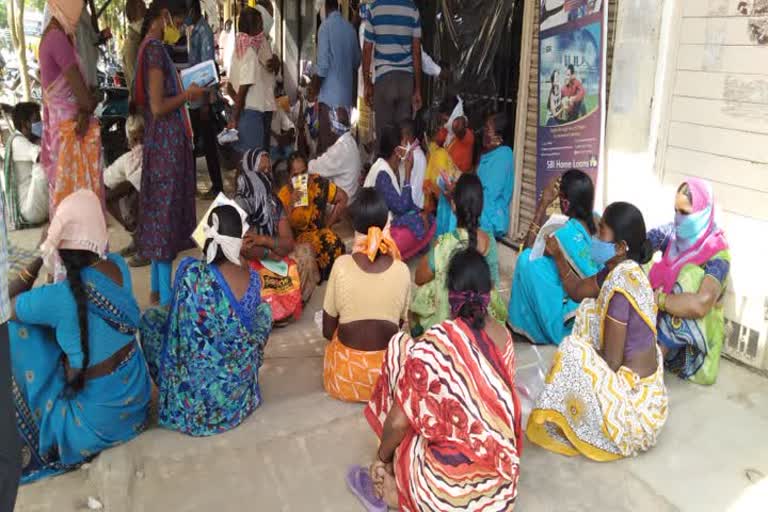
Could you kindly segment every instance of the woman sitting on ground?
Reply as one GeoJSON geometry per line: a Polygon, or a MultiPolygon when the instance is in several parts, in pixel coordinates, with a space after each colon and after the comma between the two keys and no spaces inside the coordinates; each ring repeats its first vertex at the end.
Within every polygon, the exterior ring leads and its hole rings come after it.
{"type": "Polygon", "coordinates": [[[207,436],[231,430],[241,424],[261,403],[258,373],[263,361],[263,351],[272,327],[272,317],[269,305],[261,301],[259,274],[241,263],[240,255],[244,225],[237,210],[228,204],[213,209],[207,221],[204,261],[185,257],[177,269],[171,308],[160,307],[147,311],[142,319],[141,337],[150,372],[159,390],[159,425],[194,436],[207,436]]]}
{"type": "Polygon", "coordinates": [[[406,333],[397,334],[390,342],[381,378],[365,412],[367,419],[381,441],[376,461],[370,469],[375,491],[391,507],[403,510],[512,510],[517,496],[521,445],[520,405],[514,386],[514,348],[509,332],[487,314],[492,286],[491,273],[484,256],[472,248],[456,253],[450,264],[447,281],[452,319],[430,328],[423,337],[414,340],[406,333]]]}
{"type": "Polygon", "coordinates": [[[653,291],[641,266],[650,260],[652,251],[642,215],[636,207],[627,203],[615,203],[607,207],[600,223],[599,238],[593,241],[593,253],[597,262],[606,266],[595,276],[580,280],[574,273],[555,238],[547,239],[547,249],[556,263],[560,277],[570,296],[584,299],[578,309],[572,334],[565,338],[556,353],[543,390],[528,421],[527,434],[531,441],[551,451],[567,455],[581,454],[597,461],[608,461],[635,455],[652,447],[668,416],[668,399],[663,377],[663,358],[656,342],[656,308],[653,291]]]}
{"type": "Polygon", "coordinates": [[[26,483],[71,469],[107,448],[134,438],[146,427],[151,393],[151,384],[143,354],[135,340],[141,313],[132,293],[131,274],[123,259],[117,254],[106,255],[108,234],[100,199],[92,191],[83,189],[68,196],[59,204],[41,249],[48,267],[57,253],[66,270],[67,280],[32,289],[44,260],[39,258],[10,283],[10,296],[14,298],[13,319],[9,327],[15,394],[15,415],[19,434],[23,443],[22,482],[26,483]]]}
{"type": "Polygon", "coordinates": [[[596,231],[593,210],[594,186],[590,177],[579,170],[568,170],[559,180],[552,180],[544,190],[528,235],[525,249],[517,259],[508,310],[508,326],[517,334],[524,336],[533,343],[543,343],[559,344],[571,331],[578,302],[568,296],[560,278],[554,261],[548,256],[533,258],[531,249],[542,224],[547,215],[547,207],[559,198],[560,209],[569,219],[564,225],[555,231],[554,236],[576,277],[583,278],[595,275],[601,267],[591,258],[591,240],[596,231]]]}
{"type": "Polygon", "coordinates": [[[659,309],[658,334],[668,369],[682,377],[698,384],[712,384],[716,381],[724,338],[725,322],[722,300],[725,292],[730,265],[730,254],[724,233],[715,223],[713,194],[710,184],[698,179],[690,179],[681,185],[676,196],[674,224],[650,231],[648,236],[655,250],[664,251],[663,259],[652,267],[649,277],[656,294],[659,309]]]}
{"type": "Polygon", "coordinates": [[[262,283],[262,299],[271,306],[274,322],[281,322],[300,317],[304,303],[308,302],[320,280],[320,276],[311,246],[306,243],[295,243],[292,231],[281,202],[274,192],[271,163],[268,151],[248,150],[243,156],[238,173],[235,200],[246,212],[249,230],[244,238],[242,256],[248,260],[251,267],[260,274],[262,283]]]}
{"type": "Polygon", "coordinates": [[[298,242],[309,244],[313,249],[322,280],[328,279],[335,260],[346,251],[341,239],[332,229],[344,213],[348,203],[348,197],[344,191],[326,178],[308,172],[307,159],[296,153],[289,162],[291,181],[281,188],[278,194],[298,242]],[[304,192],[293,185],[303,181],[307,185],[304,192]],[[331,212],[327,213],[327,205],[333,205],[331,212]]]}
{"type": "Polygon", "coordinates": [[[484,201],[483,187],[477,175],[465,174],[460,177],[456,185],[452,201],[452,207],[457,217],[458,229],[440,236],[424,257],[416,271],[415,280],[416,285],[411,310],[415,317],[417,324],[414,329],[414,334],[419,335],[432,326],[450,318],[450,307],[447,286],[447,274],[452,257],[458,249],[467,246],[480,252],[485,258],[491,273],[493,285],[489,307],[489,313],[498,321],[503,323],[506,319],[507,313],[503,300],[496,290],[499,280],[497,244],[494,238],[478,227],[484,201]]]}
{"type": "Polygon", "coordinates": [[[384,199],[391,214],[391,234],[399,249],[403,260],[409,260],[426,249],[434,236],[436,227],[432,217],[421,213],[420,209],[413,203],[411,185],[411,176],[413,168],[413,155],[402,148],[399,128],[390,125],[384,128],[379,144],[380,156],[370,169],[365,180],[365,187],[374,187],[384,199]],[[402,186],[395,170],[399,168],[400,162],[404,159],[405,172],[402,186]]]}
{"type": "Polygon", "coordinates": [[[324,386],[329,395],[340,400],[367,402],[380,375],[386,349],[391,338],[407,320],[411,278],[407,265],[401,261],[399,252],[387,229],[388,213],[386,205],[375,189],[365,188],[352,208],[353,223],[356,233],[353,254],[339,257],[332,270],[324,300],[323,334],[331,343],[326,347],[324,369],[324,386]]]}

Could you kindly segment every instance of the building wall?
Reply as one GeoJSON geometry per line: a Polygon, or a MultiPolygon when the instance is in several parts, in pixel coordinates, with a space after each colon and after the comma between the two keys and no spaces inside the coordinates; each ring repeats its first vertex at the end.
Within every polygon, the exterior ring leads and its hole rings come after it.
{"type": "Polygon", "coordinates": [[[766,324],[768,320],[768,273],[764,263],[768,247],[768,67],[768,29],[768,0],[639,0],[620,2],[611,100],[608,113],[606,174],[603,186],[606,201],[625,200],[635,202],[643,211],[650,226],[672,221],[674,191],[687,176],[698,176],[712,182],[719,210],[718,221],[726,232],[732,252],[732,272],[725,303],[729,323],[725,349],[727,354],[756,367],[768,368],[766,349],[766,324]]]}

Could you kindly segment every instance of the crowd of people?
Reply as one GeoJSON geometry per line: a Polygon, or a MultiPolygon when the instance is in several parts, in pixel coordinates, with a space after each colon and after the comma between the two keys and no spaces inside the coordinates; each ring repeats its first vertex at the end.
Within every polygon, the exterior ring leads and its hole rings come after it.
{"type": "Polygon", "coordinates": [[[275,16],[271,2],[260,0],[223,25],[219,48],[197,0],[128,1],[131,87],[130,151],[103,171],[95,101],[74,40],[84,9],[83,0],[47,0],[51,16],[39,47],[44,105],[19,104],[13,113],[14,133],[7,146],[1,203],[0,264],[7,265],[7,231],[44,224],[39,257],[16,275],[0,272],[0,356],[2,383],[3,426],[15,441],[3,444],[0,507],[15,500],[15,481],[30,482],[68,470],[146,430],[153,406],[160,426],[194,436],[209,436],[236,428],[262,403],[259,374],[271,329],[295,322],[323,281],[322,336],[327,339],[322,384],[331,398],[366,404],[365,416],[381,444],[370,468],[350,467],[346,483],[370,510],[511,509],[516,501],[523,437],[553,452],[607,462],[652,448],[669,414],[664,368],[699,385],[715,383],[724,336],[723,296],[730,267],[728,243],[717,223],[711,186],[690,178],[677,191],[673,224],[648,230],[640,210],[623,201],[594,212],[595,187],[589,175],[574,169],[551,181],[543,192],[515,268],[510,298],[502,296],[499,240],[507,234],[515,175],[513,150],[505,142],[508,121],[503,113],[488,112],[482,126],[471,126],[461,97],[449,96],[440,105],[429,140],[419,140],[414,116],[422,108],[421,79],[434,64],[422,50],[420,13],[411,0],[377,0],[361,3],[359,31],[341,15],[337,0],[323,1],[316,68],[308,89],[293,107],[277,85],[281,66],[269,34],[275,16]],[[516,388],[514,338],[559,346],[526,426],[516,388]],[[234,103],[228,127],[238,131],[235,190],[226,190],[217,155],[211,107],[223,93],[234,103]],[[213,207],[202,222],[201,258],[175,259],[193,245],[197,224],[195,147],[202,143],[211,180],[209,199],[228,191],[232,201],[213,207]],[[190,64],[220,60],[224,87],[182,86],[173,50],[185,30],[190,64]],[[368,159],[364,140],[351,132],[358,73],[363,77],[359,117],[373,116],[375,159],[368,159]],[[150,265],[150,309],[140,311],[125,255],[133,266],[150,265]],[[107,212],[133,236],[122,256],[110,251],[107,212]],[[554,203],[565,217],[553,233],[541,229],[554,203]],[[352,226],[355,238],[346,246],[342,226],[352,226]]]}

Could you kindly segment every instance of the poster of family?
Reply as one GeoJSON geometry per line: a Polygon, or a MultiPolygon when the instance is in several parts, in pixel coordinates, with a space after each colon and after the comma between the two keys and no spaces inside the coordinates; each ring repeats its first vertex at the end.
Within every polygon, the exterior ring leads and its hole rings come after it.
{"type": "Polygon", "coordinates": [[[605,71],[604,32],[607,25],[607,0],[540,0],[539,91],[538,105],[539,117],[537,133],[537,193],[553,178],[573,167],[588,172],[595,181],[601,164],[605,111],[605,71]]]}

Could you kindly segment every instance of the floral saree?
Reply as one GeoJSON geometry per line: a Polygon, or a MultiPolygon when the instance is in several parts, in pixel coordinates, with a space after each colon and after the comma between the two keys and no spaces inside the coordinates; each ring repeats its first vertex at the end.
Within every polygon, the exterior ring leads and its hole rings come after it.
{"type": "Polygon", "coordinates": [[[462,510],[511,511],[516,501],[521,446],[520,406],[514,386],[514,351],[512,341],[508,340],[503,354],[485,334],[474,331],[462,321],[447,321],[431,328],[422,338],[415,340],[403,332],[398,334],[390,341],[379,382],[365,411],[368,422],[380,438],[389,409],[397,402],[409,419],[412,427],[396,450],[394,464],[400,509],[407,511],[462,510]]]}
{"type": "Polygon", "coordinates": [[[615,373],[598,352],[603,348],[603,328],[611,300],[615,294],[623,295],[652,331],[656,332],[656,309],[653,292],[643,270],[634,261],[625,261],[618,265],[608,276],[597,299],[585,299],[578,310],[572,334],[564,340],[555,354],[552,366],[545,380],[545,386],[529,419],[526,433],[530,441],[554,452],[570,456],[582,454],[596,461],[609,461],[635,455],[654,446],[668,415],[668,399],[663,377],[664,369],[661,351],[657,349],[657,371],[651,375],[642,378],[624,365],[615,373]]]}

